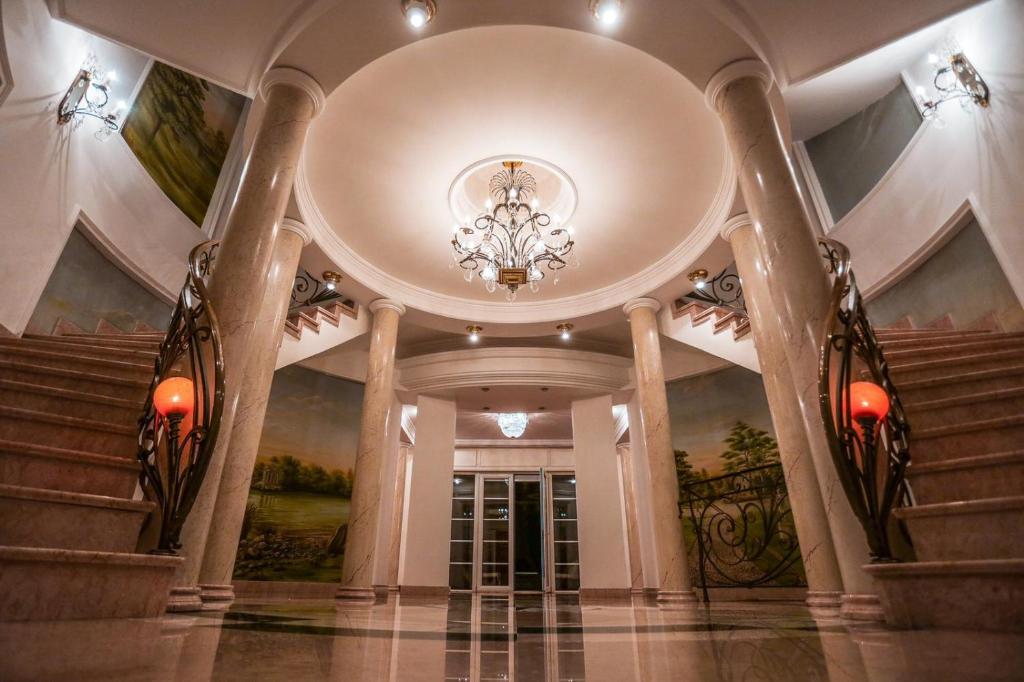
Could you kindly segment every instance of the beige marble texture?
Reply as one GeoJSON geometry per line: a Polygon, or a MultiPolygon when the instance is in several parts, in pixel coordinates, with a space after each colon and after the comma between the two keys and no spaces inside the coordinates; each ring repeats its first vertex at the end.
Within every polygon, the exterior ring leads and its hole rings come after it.
{"type": "Polygon", "coordinates": [[[263,344],[255,338],[263,298],[253,293],[263,291],[271,268],[274,246],[281,227],[308,128],[317,107],[317,100],[308,90],[286,80],[271,78],[263,93],[267,103],[246,164],[246,168],[217,256],[209,288],[211,303],[219,319],[225,370],[225,396],[220,435],[205,476],[204,484],[183,529],[182,542],[186,562],[180,574],[181,586],[197,585],[225,461],[228,453],[243,380],[255,347],[263,344]]]}
{"type": "Polygon", "coordinates": [[[644,586],[643,581],[643,570],[640,552],[639,520],[636,497],[636,487],[634,482],[633,453],[629,443],[624,443],[617,446],[622,475],[622,484],[624,493],[630,573],[630,587],[635,592],[642,592],[644,586]]]}
{"type": "Polygon", "coordinates": [[[140,468],[137,462],[121,457],[114,457],[27,444],[9,443],[0,445],[0,482],[12,485],[94,494],[125,498],[131,497],[137,483],[140,468]]]}
{"type": "Polygon", "coordinates": [[[243,380],[213,515],[216,520],[208,535],[199,580],[204,601],[225,608],[232,602],[231,580],[248,497],[250,482],[257,455],[278,352],[283,338],[284,324],[299,259],[306,238],[294,229],[281,229],[273,248],[272,259],[263,290],[263,301],[256,321],[248,365],[243,380]]]}
{"type": "Polygon", "coordinates": [[[921,562],[984,559],[1008,559],[1024,557],[1024,496],[1018,495],[1013,496],[919,505],[894,510],[894,517],[904,522],[913,541],[916,559],[921,562]]]}
{"type": "Polygon", "coordinates": [[[397,589],[400,563],[400,556],[405,494],[410,450],[408,446],[400,445],[396,465],[396,475],[391,526],[389,532],[388,563],[388,573],[387,584],[390,589],[397,589]]]}
{"type": "Polygon", "coordinates": [[[341,584],[338,591],[338,598],[372,599],[374,594],[372,582],[378,531],[378,509],[381,503],[382,485],[382,471],[387,450],[387,422],[394,398],[395,351],[399,319],[406,309],[400,303],[386,299],[377,299],[368,306],[374,315],[356,458],[349,524],[342,569],[341,584]]]}
{"type": "Polygon", "coordinates": [[[649,468],[655,552],[657,564],[658,601],[695,602],[696,598],[689,573],[678,506],[679,500],[678,482],[672,445],[668,407],[656,314],[661,305],[655,299],[641,298],[629,302],[623,307],[630,323],[634,355],[636,388],[640,407],[641,425],[630,425],[636,429],[632,438],[642,437],[645,441],[649,468]]]}
{"type": "Polygon", "coordinates": [[[765,389],[779,447],[780,457],[809,590],[808,599],[818,608],[839,607],[843,584],[826,514],[796,392],[782,340],[775,322],[776,315],[768,287],[768,279],[749,216],[744,214],[730,220],[722,235],[730,242],[741,281],[765,389]]]}
{"type": "Polygon", "coordinates": [[[865,535],[839,484],[831,457],[818,404],[818,370],[820,350],[829,310],[830,287],[815,234],[806,216],[791,162],[767,95],[762,63],[752,62],[749,69],[737,68],[737,63],[724,68],[730,79],[712,78],[713,104],[720,115],[739,176],[739,184],[748,208],[775,315],[764,323],[776,325],[775,337],[783,344],[830,526],[846,594],[874,594],[872,580],[862,567],[869,561],[865,535]]]}

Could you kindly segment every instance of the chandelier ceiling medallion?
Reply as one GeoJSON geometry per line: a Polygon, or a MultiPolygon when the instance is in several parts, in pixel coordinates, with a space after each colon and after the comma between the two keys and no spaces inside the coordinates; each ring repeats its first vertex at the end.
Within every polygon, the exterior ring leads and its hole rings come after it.
{"type": "Polygon", "coordinates": [[[546,184],[545,196],[550,189],[554,198],[541,209],[537,179],[520,160],[503,160],[499,171],[491,176],[486,186],[488,197],[481,208],[470,194],[473,189],[481,190],[480,173],[495,163],[493,159],[475,165],[460,175],[453,187],[450,199],[457,222],[451,242],[453,250],[452,267],[457,264],[463,269],[466,281],[471,282],[475,274],[482,280],[487,291],[492,293],[500,286],[506,289],[506,299],[514,302],[519,287],[526,285],[535,293],[549,271],[557,285],[560,270],[571,264],[577,268],[579,264],[574,252],[573,228],[563,223],[560,215],[554,211],[561,207],[568,209],[568,216],[576,208],[575,188],[564,173],[555,167],[536,164],[546,184]]]}

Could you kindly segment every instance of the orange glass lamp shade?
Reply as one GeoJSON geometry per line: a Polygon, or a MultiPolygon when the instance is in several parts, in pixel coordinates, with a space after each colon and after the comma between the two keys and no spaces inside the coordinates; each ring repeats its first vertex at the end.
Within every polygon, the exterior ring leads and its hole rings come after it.
{"type": "Polygon", "coordinates": [[[888,412],[890,407],[889,397],[881,387],[871,382],[862,381],[851,383],[848,395],[852,418],[856,421],[867,419],[878,421],[884,419],[888,412]]]}
{"type": "Polygon", "coordinates": [[[156,388],[153,398],[154,407],[159,414],[165,418],[177,417],[181,418],[189,416],[194,411],[194,395],[193,382],[189,379],[182,377],[174,377],[163,380],[156,388]]]}

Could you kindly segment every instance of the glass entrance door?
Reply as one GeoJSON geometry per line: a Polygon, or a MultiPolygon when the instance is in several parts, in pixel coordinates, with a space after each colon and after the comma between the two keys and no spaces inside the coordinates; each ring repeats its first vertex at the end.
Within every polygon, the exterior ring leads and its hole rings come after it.
{"type": "Polygon", "coordinates": [[[514,481],[514,589],[518,592],[543,592],[545,587],[544,554],[545,539],[543,526],[544,508],[542,497],[542,477],[537,475],[515,475],[514,481]]]}

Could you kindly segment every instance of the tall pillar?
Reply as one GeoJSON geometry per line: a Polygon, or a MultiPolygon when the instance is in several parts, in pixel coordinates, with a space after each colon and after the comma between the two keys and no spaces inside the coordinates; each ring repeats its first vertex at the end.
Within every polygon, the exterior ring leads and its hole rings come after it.
{"type": "Polygon", "coordinates": [[[769,406],[779,445],[780,458],[808,585],[807,605],[812,607],[838,609],[843,591],[843,584],[808,439],[782,339],[774,321],[777,317],[768,289],[768,277],[762,262],[749,214],[742,214],[727,221],[721,234],[731,245],[742,286],[769,406]]]}
{"type": "Polygon", "coordinates": [[[263,292],[262,303],[254,328],[250,354],[243,379],[213,513],[215,521],[208,534],[199,580],[204,609],[214,608],[226,609],[235,598],[231,581],[241,529],[243,524],[251,478],[257,455],[278,353],[283,339],[284,326],[302,247],[311,243],[311,235],[301,222],[285,217],[273,248],[271,264],[263,292]]]}
{"type": "Polygon", "coordinates": [[[637,394],[640,410],[640,426],[633,440],[641,436],[645,443],[649,472],[657,578],[658,601],[692,602],[696,600],[688,570],[682,525],[679,516],[679,489],[671,438],[669,417],[656,314],[661,305],[658,301],[648,298],[638,298],[625,303],[624,310],[629,319],[633,344],[637,394]]]}
{"type": "Polygon", "coordinates": [[[625,503],[627,538],[629,550],[630,580],[631,591],[635,593],[643,593],[643,573],[640,538],[639,519],[634,478],[633,454],[630,442],[616,446],[622,478],[622,486],[625,503]]]}
{"type": "Polygon", "coordinates": [[[752,225],[775,315],[762,323],[776,326],[776,336],[784,347],[807,438],[818,475],[844,585],[843,615],[875,619],[882,615],[871,579],[862,568],[869,558],[865,535],[837,481],[818,403],[818,369],[821,337],[828,320],[830,287],[816,237],[806,217],[793,168],[767,96],[772,77],[766,65],[756,60],[743,60],[729,64],[711,78],[705,92],[709,106],[719,113],[739,176],[739,184],[752,220],[752,225]]]}
{"type": "Polygon", "coordinates": [[[388,551],[387,583],[389,591],[398,591],[399,564],[403,523],[405,516],[405,504],[410,450],[409,446],[401,445],[399,449],[399,455],[396,464],[396,477],[391,525],[389,536],[388,551]]]}
{"type": "Polygon", "coordinates": [[[382,498],[382,477],[388,446],[387,431],[388,419],[394,400],[395,351],[399,318],[406,312],[403,304],[387,299],[377,299],[368,306],[373,314],[369,356],[354,474],[354,481],[348,534],[345,545],[341,582],[336,596],[341,599],[374,600],[373,582],[378,535],[379,509],[382,498]]]}
{"type": "Polygon", "coordinates": [[[263,345],[266,341],[255,337],[262,300],[256,293],[264,290],[271,267],[274,246],[281,226],[308,128],[312,120],[324,106],[325,97],[318,83],[305,73],[291,68],[275,68],[265,74],[259,91],[267,103],[243,171],[243,177],[218,251],[209,289],[211,304],[219,318],[225,371],[225,394],[220,433],[201,489],[183,530],[182,541],[186,561],[178,577],[177,599],[188,598],[188,591],[198,596],[197,583],[225,460],[229,446],[241,387],[254,345],[263,345]]]}

